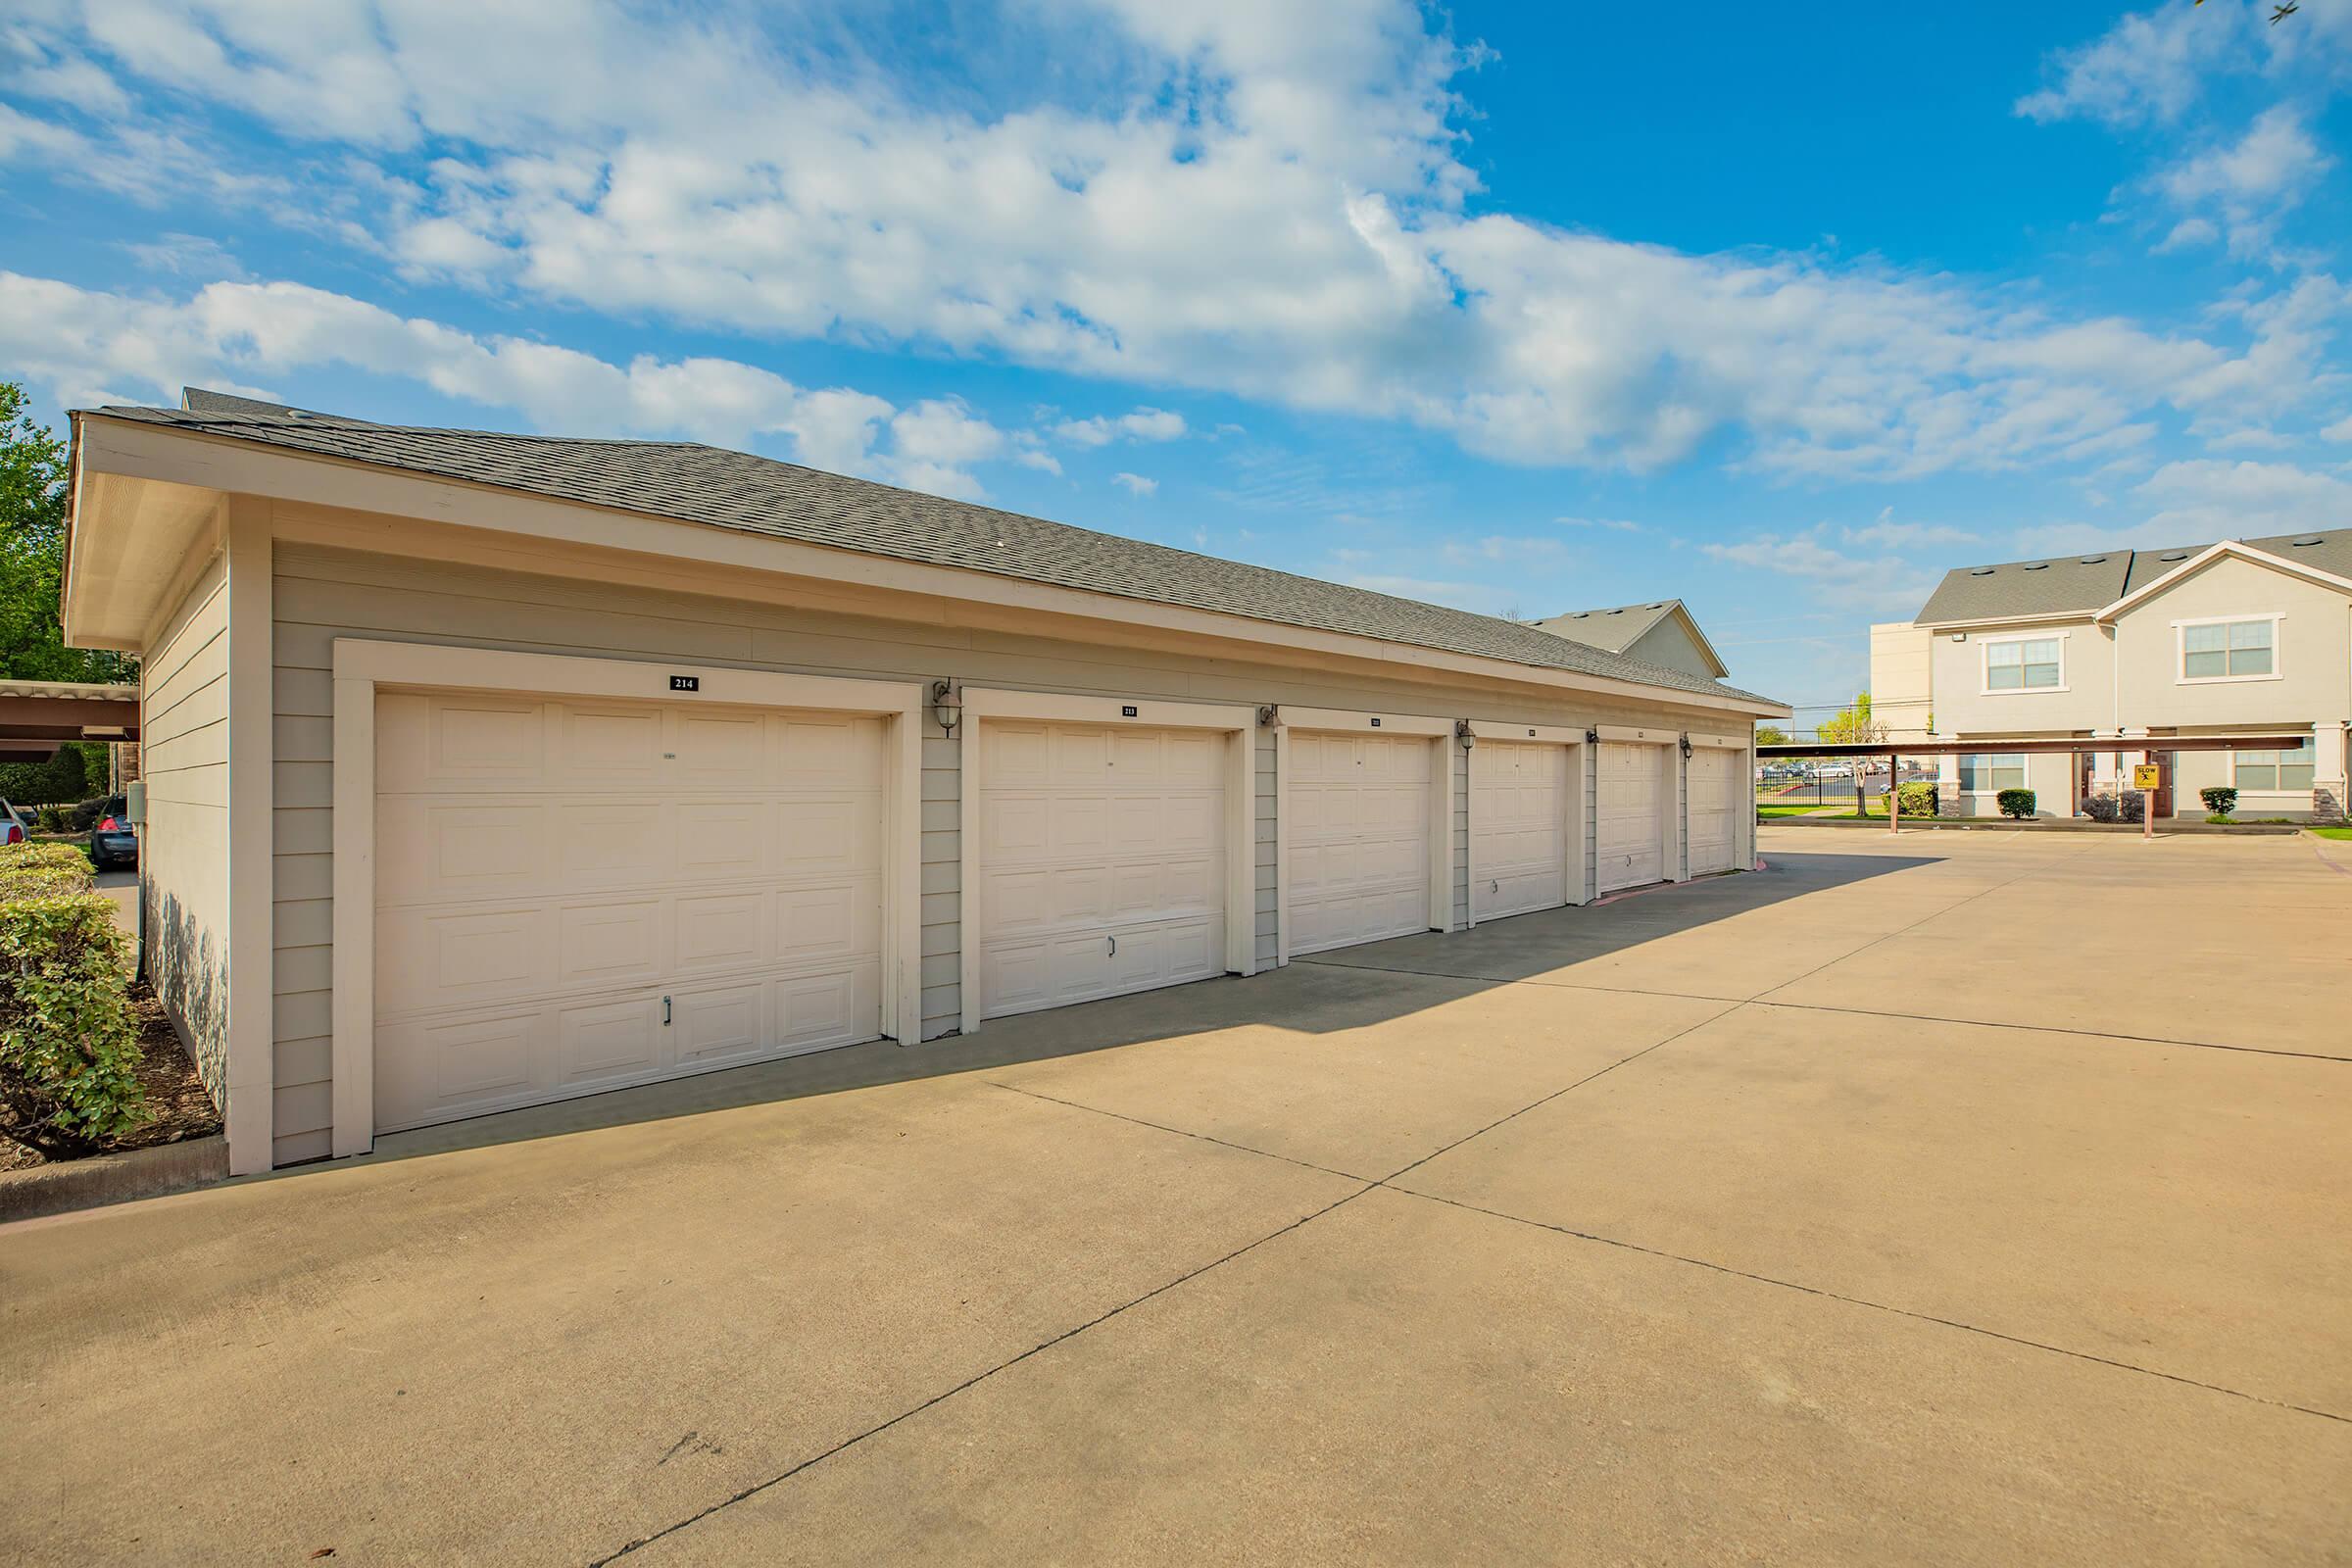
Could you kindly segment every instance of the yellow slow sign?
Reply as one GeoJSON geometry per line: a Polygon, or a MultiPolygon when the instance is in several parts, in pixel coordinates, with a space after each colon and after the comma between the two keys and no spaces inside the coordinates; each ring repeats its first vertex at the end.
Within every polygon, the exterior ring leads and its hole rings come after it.
{"type": "Polygon", "coordinates": [[[2133,789],[2140,791],[2154,791],[2162,786],[2162,770],[2159,764],[2135,764],[2133,768],[2133,789]]]}

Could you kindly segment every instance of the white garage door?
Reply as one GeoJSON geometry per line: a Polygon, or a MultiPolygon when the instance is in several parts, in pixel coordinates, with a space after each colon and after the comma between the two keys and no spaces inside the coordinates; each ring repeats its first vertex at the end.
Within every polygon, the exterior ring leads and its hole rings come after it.
{"type": "Polygon", "coordinates": [[[1471,753],[1471,900],[1473,918],[1483,920],[1558,906],[1570,898],[1570,849],[1566,828],[1570,803],[1569,748],[1562,745],[1480,739],[1471,753]]]}
{"type": "Polygon", "coordinates": [[[1752,797],[1744,787],[1747,783],[1744,752],[1703,747],[1693,750],[1689,763],[1688,784],[1690,803],[1689,858],[1692,877],[1735,869],[1740,812],[1752,797]]]}
{"type": "Polygon", "coordinates": [[[1221,732],[1004,720],[980,724],[981,1011],[984,1017],[1027,1011],[1198,979],[1224,973],[1224,804],[1221,732]]]}
{"type": "Polygon", "coordinates": [[[376,1126],[387,1131],[874,1038],[880,1029],[884,776],[881,719],[713,707],[385,693],[378,698],[374,1039],[376,1126]]]}
{"type": "Polygon", "coordinates": [[[1665,747],[1638,743],[1602,742],[1596,751],[1596,887],[1599,893],[1663,881],[1663,814],[1665,747]]]}
{"type": "Polygon", "coordinates": [[[1427,930],[1429,898],[1430,743],[1424,739],[1291,731],[1288,741],[1289,890],[1293,954],[1306,954],[1427,930]]]}

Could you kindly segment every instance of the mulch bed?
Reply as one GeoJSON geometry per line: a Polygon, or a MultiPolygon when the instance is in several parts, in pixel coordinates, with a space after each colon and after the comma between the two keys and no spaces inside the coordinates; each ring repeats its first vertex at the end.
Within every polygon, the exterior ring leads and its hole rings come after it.
{"type": "Polygon", "coordinates": [[[0,1125],[0,1171],[21,1169],[100,1153],[159,1146],[213,1135],[222,1130],[220,1114],[152,990],[143,983],[134,983],[129,994],[139,1022],[142,1058],[137,1074],[145,1090],[152,1120],[117,1141],[84,1146],[74,1151],[45,1152],[18,1140],[5,1125],[0,1125]]]}

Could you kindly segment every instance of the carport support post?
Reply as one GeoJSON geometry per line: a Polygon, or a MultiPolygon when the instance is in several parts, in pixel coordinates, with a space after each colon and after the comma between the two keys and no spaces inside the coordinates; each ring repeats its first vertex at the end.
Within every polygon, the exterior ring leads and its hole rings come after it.
{"type": "Polygon", "coordinates": [[[1899,832],[1899,757],[1890,751],[1889,759],[1888,809],[1890,834],[1899,832]]]}

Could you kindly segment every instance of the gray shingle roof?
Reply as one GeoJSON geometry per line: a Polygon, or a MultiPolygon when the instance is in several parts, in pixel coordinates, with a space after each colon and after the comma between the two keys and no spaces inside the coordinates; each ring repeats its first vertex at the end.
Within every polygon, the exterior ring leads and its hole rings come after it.
{"type": "Polygon", "coordinates": [[[565,438],[379,424],[292,411],[208,395],[243,409],[109,407],[91,412],[214,436],[829,547],[1441,650],[1696,694],[1773,704],[1773,700],[1489,615],[1448,609],[919,493],[697,443],[565,438]]]}
{"type": "Polygon", "coordinates": [[[1620,653],[1672,613],[1681,603],[1678,598],[1639,605],[1566,612],[1527,623],[1532,626],[1598,648],[1620,653]]]}
{"type": "MultiPolygon", "coordinates": [[[[1917,623],[1984,620],[2078,612],[2087,614],[2160,578],[2211,547],[2210,543],[2154,550],[2115,550],[2082,555],[1953,569],[1947,573],[1916,617],[1917,623]]],[[[2352,528],[2243,539],[2250,548],[2339,575],[2352,576],[2352,528]]]]}

